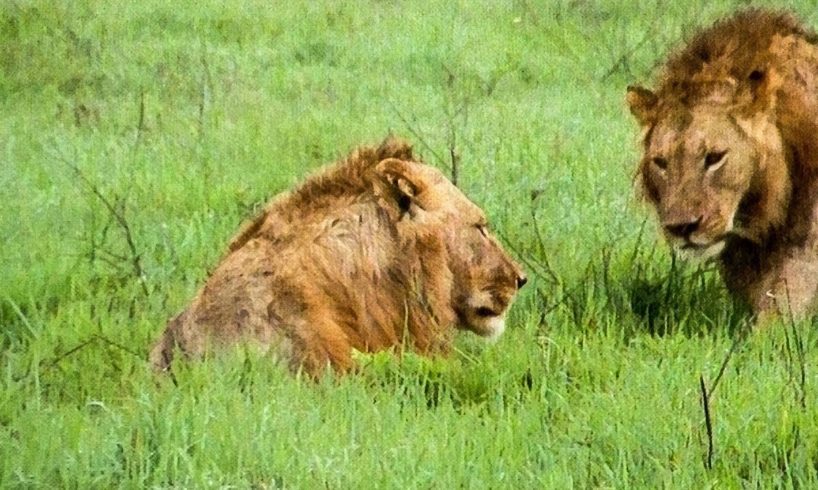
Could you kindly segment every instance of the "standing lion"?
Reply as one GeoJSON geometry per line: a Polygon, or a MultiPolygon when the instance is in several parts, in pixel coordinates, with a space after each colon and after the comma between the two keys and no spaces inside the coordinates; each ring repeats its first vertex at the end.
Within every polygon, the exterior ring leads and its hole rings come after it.
{"type": "Polygon", "coordinates": [[[243,342],[259,343],[292,368],[317,376],[329,367],[343,373],[352,367],[352,351],[373,352],[402,346],[424,354],[445,351],[453,327],[465,328],[485,337],[498,337],[504,329],[504,316],[518,289],[527,281],[521,269],[505,252],[489,231],[485,214],[437,170],[414,160],[409,144],[390,137],[377,148],[361,147],[343,161],[311,177],[296,190],[273,198],[264,212],[234,238],[228,252],[189,306],[170,322],[149,356],[155,369],[168,369],[175,352],[198,356],[216,347],[243,342]]]}
{"type": "Polygon", "coordinates": [[[638,172],[645,197],[653,205],[667,239],[680,251],[703,258],[717,257],[726,286],[758,314],[782,313],[800,316],[815,311],[818,292],[818,47],[816,34],[788,13],[749,9],[698,33],[684,48],[668,59],[655,92],[641,87],[628,87],[627,102],[643,130],[643,155],[638,172]]]}

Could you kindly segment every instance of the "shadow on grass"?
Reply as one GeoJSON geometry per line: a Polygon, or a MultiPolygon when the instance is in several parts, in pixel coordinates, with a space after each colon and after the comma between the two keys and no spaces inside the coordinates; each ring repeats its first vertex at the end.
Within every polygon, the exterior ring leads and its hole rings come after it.
{"type": "Polygon", "coordinates": [[[659,336],[681,333],[690,337],[722,331],[731,335],[745,326],[750,319],[750,310],[732,298],[723,283],[714,264],[689,264],[671,255],[659,244],[649,248],[637,244],[633,249],[615,252],[610,248],[604,248],[588,262],[578,279],[553,281],[541,281],[537,287],[543,319],[546,315],[568,316],[567,320],[580,329],[592,329],[599,325],[615,323],[626,337],[641,332],[659,336]]]}
{"type": "Polygon", "coordinates": [[[676,260],[671,260],[670,266],[663,270],[658,268],[648,271],[642,270],[642,274],[624,278],[622,285],[623,292],[627,296],[629,309],[640,321],[636,327],[651,334],[661,336],[680,330],[689,335],[708,333],[716,329],[725,329],[731,335],[741,328],[750,317],[750,311],[731,298],[717,272],[712,267],[680,266],[676,260]]]}

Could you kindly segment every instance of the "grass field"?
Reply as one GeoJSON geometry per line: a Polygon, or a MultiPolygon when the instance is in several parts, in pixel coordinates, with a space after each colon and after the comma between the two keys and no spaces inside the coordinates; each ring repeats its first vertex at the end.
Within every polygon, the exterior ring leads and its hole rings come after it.
{"type": "MultiPolygon", "coordinates": [[[[812,325],[783,324],[746,336],[747,314],[732,305],[712,267],[678,264],[658,237],[648,210],[633,197],[632,174],[637,155],[637,129],[623,103],[626,84],[649,81],[666,54],[694,29],[749,3],[741,1],[398,1],[374,0],[343,2],[7,0],[0,2],[0,353],[0,488],[218,487],[255,488],[703,488],[818,487],[818,335],[812,325]],[[221,360],[179,365],[176,385],[149,372],[146,353],[169,317],[184,307],[222,253],[230,235],[270,197],[359,144],[379,142],[390,131],[410,138],[425,160],[449,172],[449,148],[461,154],[458,185],[488,212],[495,229],[532,278],[513,308],[507,334],[493,346],[462,333],[450,359],[367,357],[360,375],[311,383],[292,376],[251,353],[237,352],[221,360]],[[708,437],[700,380],[708,390],[712,437],[708,437]]],[[[818,26],[818,11],[805,2],[787,6],[818,26]]]]}

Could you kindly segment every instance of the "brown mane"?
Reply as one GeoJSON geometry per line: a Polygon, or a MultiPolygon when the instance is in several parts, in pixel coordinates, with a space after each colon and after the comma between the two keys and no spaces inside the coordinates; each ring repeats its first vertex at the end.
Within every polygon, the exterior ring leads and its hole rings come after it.
{"type": "Polygon", "coordinates": [[[781,51],[782,45],[775,43],[785,38],[796,38],[808,44],[815,44],[818,38],[812,30],[801,24],[791,13],[754,9],[750,9],[718,22],[694,35],[680,51],[671,54],[663,67],[658,85],[653,96],[658,104],[657,113],[680,106],[691,107],[708,98],[731,104],[759,105],[752,103],[760,91],[773,91],[778,88],[770,80],[770,70],[780,72],[793,54],[781,51]]]}
{"type": "Polygon", "coordinates": [[[691,83],[723,80],[727,78],[742,81],[751,81],[750,75],[754,71],[777,65],[781,62],[780,53],[770,50],[774,37],[796,36],[813,45],[818,39],[814,31],[803,25],[791,13],[753,9],[749,9],[726,19],[720,20],[710,27],[699,32],[691,39],[681,51],[671,55],[665,65],[661,82],[656,94],[661,98],[668,97],[679,99],[686,97],[691,83]]]}
{"type": "Polygon", "coordinates": [[[250,239],[262,236],[270,239],[282,234],[282,218],[287,224],[297,222],[300,217],[314,214],[317,210],[368,192],[372,189],[372,169],[377,163],[388,158],[395,158],[408,161],[413,159],[412,146],[403,139],[388,137],[379,147],[367,146],[358,147],[349,155],[332,166],[326,167],[305,181],[294,191],[282,193],[267,204],[263,212],[245,224],[231,241],[228,247],[228,252],[232,252],[246,244],[250,239]],[[272,215],[277,215],[274,221],[268,220],[272,215]]]}

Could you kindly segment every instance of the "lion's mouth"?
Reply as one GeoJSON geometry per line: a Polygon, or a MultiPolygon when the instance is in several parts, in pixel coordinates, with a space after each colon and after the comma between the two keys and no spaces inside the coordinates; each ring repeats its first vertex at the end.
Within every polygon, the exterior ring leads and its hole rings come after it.
{"type": "Polygon", "coordinates": [[[478,308],[474,313],[473,319],[469,322],[471,330],[480,336],[492,341],[496,340],[502,335],[505,330],[505,317],[504,312],[498,313],[494,310],[490,308],[478,308]]]}
{"type": "Polygon", "coordinates": [[[492,308],[486,307],[479,307],[475,309],[475,316],[482,318],[486,318],[497,317],[502,316],[502,312],[499,312],[492,308]]]}
{"type": "Polygon", "coordinates": [[[499,338],[505,329],[505,316],[508,305],[495,301],[489,301],[488,304],[481,302],[474,304],[476,301],[473,300],[468,302],[458,312],[461,327],[471,331],[482,337],[492,340],[499,338]]]}
{"type": "Polygon", "coordinates": [[[454,310],[457,316],[458,327],[472,332],[484,338],[491,340],[499,338],[505,330],[506,315],[516,295],[517,287],[512,288],[508,285],[478,290],[460,298],[454,310]]]}
{"type": "Polygon", "coordinates": [[[699,243],[688,241],[677,247],[677,248],[685,258],[700,261],[705,261],[719,256],[726,246],[726,236],[721,236],[714,240],[707,243],[699,243]]]}
{"type": "Polygon", "coordinates": [[[679,248],[683,250],[694,251],[692,252],[704,250],[710,247],[718,244],[722,240],[718,240],[706,244],[690,242],[687,242],[680,246],[679,248]]]}

